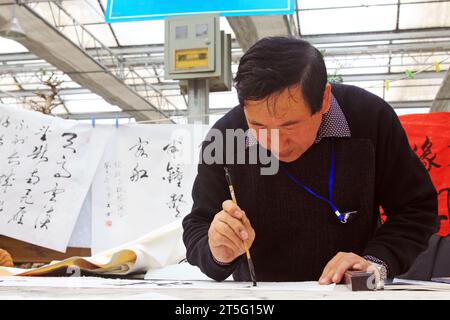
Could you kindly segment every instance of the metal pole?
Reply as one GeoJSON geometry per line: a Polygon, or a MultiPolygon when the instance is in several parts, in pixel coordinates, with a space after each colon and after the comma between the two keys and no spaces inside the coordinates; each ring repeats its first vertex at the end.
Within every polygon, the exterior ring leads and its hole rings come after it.
{"type": "Polygon", "coordinates": [[[188,81],[188,123],[191,124],[208,124],[209,122],[209,79],[193,79],[188,81]]]}

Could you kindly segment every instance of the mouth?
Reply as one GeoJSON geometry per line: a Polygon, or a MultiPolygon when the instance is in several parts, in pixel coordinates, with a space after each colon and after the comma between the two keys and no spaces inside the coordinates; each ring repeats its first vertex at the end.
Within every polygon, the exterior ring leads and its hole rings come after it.
{"type": "Polygon", "coordinates": [[[291,156],[292,151],[288,151],[290,152],[279,153],[278,156],[281,158],[285,158],[289,156],[290,154],[291,156]]]}

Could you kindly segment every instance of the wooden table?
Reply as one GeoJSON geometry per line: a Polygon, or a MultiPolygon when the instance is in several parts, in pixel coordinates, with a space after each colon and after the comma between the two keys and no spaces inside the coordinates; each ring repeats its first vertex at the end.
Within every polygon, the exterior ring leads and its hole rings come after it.
{"type": "Polygon", "coordinates": [[[77,256],[86,257],[91,255],[91,250],[86,248],[78,248],[68,247],[66,253],[62,253],[25,242],[4,236],[0,236],[0,248],[9,252],[13,258],[15,264],[28,263],[48,263],[54,260],[62,260],[70,257],[77,256]]]}

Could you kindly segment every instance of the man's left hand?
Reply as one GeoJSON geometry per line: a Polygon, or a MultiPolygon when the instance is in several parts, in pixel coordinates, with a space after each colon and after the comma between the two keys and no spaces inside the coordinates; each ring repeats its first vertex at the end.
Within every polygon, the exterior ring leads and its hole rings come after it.
{"type": "Polygon", "coordinates": [[[351,253],[344,252],[340,252],[330,260],[324,269],[322,274],[319,280],[319,284],[323,285],[327,285],[333,283],[340,283],[344,275],[347,270],[366,271],[373,265],[368,261],[362,257],[350,252],[351,253]]]}

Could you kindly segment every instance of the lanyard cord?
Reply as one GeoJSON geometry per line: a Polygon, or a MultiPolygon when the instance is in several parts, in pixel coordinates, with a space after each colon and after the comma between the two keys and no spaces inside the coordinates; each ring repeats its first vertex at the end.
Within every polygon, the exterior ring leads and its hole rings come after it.
{"type": "MultiPolygon", "coordinates": [[[[329,173],[329,179],[328,183],[329,193],[329,199],[332,204],[333,192],[334,175],[335,169],[335,157],[334,142],[333,140],[331,144],[332,146],[332,151],[330,168],[329,173]]],[[[335,212],[337,210],[333,203],[334,209],[335,212]]]]}
{"type": "Polygon", "coordinates": [[[282,168],[287,176],[296,184],[300,186],[309,193],[315,197],[327,203],[338,218],[342,223],[346,223],[348,218],[341,214],[337,208],[332,201],[333,193],[333,187],[335,168],[335,157],[334,142],[332,142],[332,151],[331,162],[329,171],[328,188],[329,196],[329,200],[318,194],[305,185],[299,181],[283,166],[282,168]]]}

